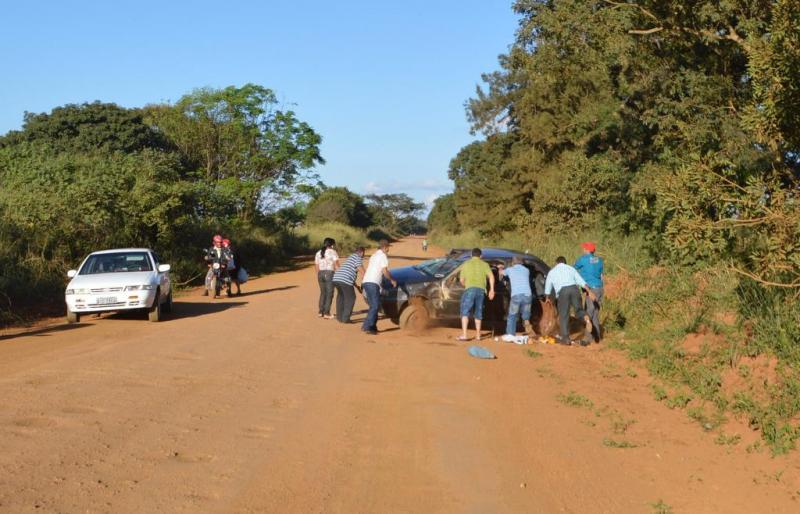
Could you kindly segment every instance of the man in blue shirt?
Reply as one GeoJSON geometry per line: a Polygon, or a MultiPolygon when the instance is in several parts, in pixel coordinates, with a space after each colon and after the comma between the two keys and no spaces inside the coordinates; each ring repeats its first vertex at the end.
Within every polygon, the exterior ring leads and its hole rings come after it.
{"type": "Polygon", "coordinates": [[[599,313],[603,296],[604,263],[602,258],[595,255],[596,245],[590,242],[585,242],[580,245],[585,253],[576,262],[574,267],[586,282],[589,288],[594,293],[596,300],[587,299],[586,306],[586,312],[592,321],[593,329],[593,335],[596,342],[600,341],[601,331],[600,318],[599,313]]]}
{"type": "Polygon", "coordinates": [[[526,332],[532,333],[532,328],[530,324],[532,297],[532,293],[530,285],[530,272],[528,268],[523,265],[522,258],[515,256],[512,260],[512,266],[506,269],[501,265],[498,267],[500,279],[507,278],[510,284],[510,302],[508,311],[506,333],[502,336],[503,341],[510,342],[515,341],[517,320],[517,317],[520,312],[526,332]]]}
{"type": "Polygon", "coordinates": [[[586,333],[580,344],[584,346],[590,343],[588,339],[592,331],[591,321],[582,307],[582,300],[581,289],[585,290],[593,302],[595,297],[580,274],[572,267],[566,264],[566,259],[560,255],[556,260],[556,264],[547,274],[545,286],[545,293],[548,297],[546,301],[551,302],[551,297],[555,297],[559,318],[559,325],[560,333],[557,342],[566,345],[572,344],[569,337],[569,321],[570,307],[574,310],[577,318],[585,321],[586,333]]]}

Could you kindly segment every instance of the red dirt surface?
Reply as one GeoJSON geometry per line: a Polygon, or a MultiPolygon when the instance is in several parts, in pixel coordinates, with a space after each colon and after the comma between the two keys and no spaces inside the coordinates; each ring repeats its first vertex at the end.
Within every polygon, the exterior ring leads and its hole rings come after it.
{"type": "MultiPolygon", "coordinates": [[[[107,316],[74,326],[61,324],[0,334],[0,512],[106,513],[204,512],[359,513],[392,512],[649,513],[660,499],[677,513],[787,513],[800,511],[800,458],[746,453],[744,446],[719,446],[680,410],[671,411],[653,399],[647,373],[601,345],[579,348],[539,345],[522,347],[485,340],[484,344],[499,357],[491,361],[470,358],[465,345],[454,341],[458,328],[435,328],[420,336],[408,335],[382,319],[379,336],[366,336],[355,326],[316,318],[317,284],[311,268],[258,278],[245,285],[246,297],[216,301],[193,294],[176,299],[176,315],[157,325],[136,316],[107,316]],[[569,406],[558,399],[572,390],[594,402],[592,408],[569,406]],[[626,441],[634,448],[612,447],[626,441]]],[[[410,239],[393,247],[392,254],[420,258],[420,240],[410,239]]],[[[391,258],[393,266],[413,261],[391,258]]]]}

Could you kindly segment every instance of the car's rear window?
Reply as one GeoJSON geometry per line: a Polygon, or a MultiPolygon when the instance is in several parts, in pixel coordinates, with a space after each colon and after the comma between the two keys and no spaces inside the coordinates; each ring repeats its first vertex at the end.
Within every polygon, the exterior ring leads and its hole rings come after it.
{"type": "Polygon", "coordinates": [[[108,273],[131,272],[152,271],[151,262],[146,252],[120,252],[118,253],[108,253],[91,255],[81,268],[79,275],[88,275],[108,273]]]}

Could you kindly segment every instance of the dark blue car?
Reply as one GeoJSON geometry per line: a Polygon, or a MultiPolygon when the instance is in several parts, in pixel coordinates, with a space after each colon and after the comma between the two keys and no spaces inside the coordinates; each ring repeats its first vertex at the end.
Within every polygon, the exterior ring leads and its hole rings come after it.
{"type": "MultiPolygon", "coordinates": [[[[390,272],[398,283],[397,287],[392,287],[388,281],[384,282],[381,296],[383,313],[403,328],[419,328],[431,320],[460,320],[460,302],[464,289],[459,280],[459,268],[471,255],[471,249],[453,249],[447,256],[422,262],[415,265],[391,269],[390,272]]],[[[504,325],[509,302],[509,293],[505,284],[497,279],[498,275],[497,268],[499,264],[510,266],[513,257],[518,256],[531,271],[531,286],[536,295],[540,297],[544,295],[544,278],[551,268],[535,255],[505,249],[495,248],[482,248],[482,259],[489,264],[495,276],[495,300],[486,300],[484,311],[485,326],[493,326],[499,328],[504,325]]]]}

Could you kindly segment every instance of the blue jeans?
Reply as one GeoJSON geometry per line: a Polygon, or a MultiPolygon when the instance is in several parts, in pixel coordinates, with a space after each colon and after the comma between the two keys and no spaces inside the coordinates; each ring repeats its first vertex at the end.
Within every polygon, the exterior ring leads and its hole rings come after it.
{"type": "Polygon", "coordinates": [[[485,290],[481,288],[473,287],[465,290],[462,296],[460,306],[460,311],[461,317],[468,317],[472,313],[475,320],[482,320],[485,290]]]}
{"type": "Polygon", "coordinates": [[[362,285],[363,291],[366,297],[369,307],[367,315],[362,326],[362,330],[366,331],[373,330],[377,330],[377,322],[380,303],[380,286],[377,284],[369,282],[364,282],[362,285]]]}
{"type": "Polygon", "coordinates": [[[532,295],[515,295],[511,297],[508,312],[507,321],[506,334],[514,335],[516,334],[517,316],[520,312],[523,320],[530,320],[531,315],[532,295]]]}

